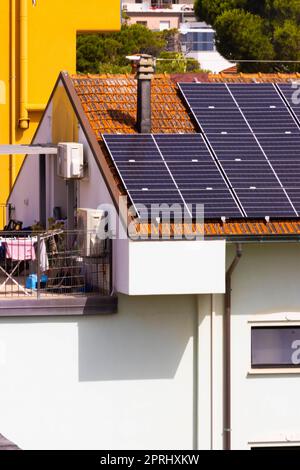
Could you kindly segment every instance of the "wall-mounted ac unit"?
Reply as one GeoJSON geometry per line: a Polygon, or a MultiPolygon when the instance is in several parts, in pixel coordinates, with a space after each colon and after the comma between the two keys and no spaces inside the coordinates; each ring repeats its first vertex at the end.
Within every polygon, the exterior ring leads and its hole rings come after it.
{"type": "Polygon", "coordinates": [[[82,257],[98,257],[103,255],[106,247],[106,241],[104,236],[105,232],[105,211],[101,210],[88,209],[84,208],[79,208],[77,211],[77,225],[79,232],[78,241],[79,239],[79,250],[82,257]]]}
{"type": "Polygon", "coordinates": [[[79,143],[58,143],[57,166],[57,172],[59,176],[65,179],[79,179],[84,177],[84,166],[83,145],[79,143]]]}

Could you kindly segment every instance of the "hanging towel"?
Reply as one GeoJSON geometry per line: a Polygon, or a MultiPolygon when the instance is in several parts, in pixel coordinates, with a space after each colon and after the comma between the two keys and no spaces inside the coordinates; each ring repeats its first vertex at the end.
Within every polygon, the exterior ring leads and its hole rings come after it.
{"type": "Polygon", "coordinates": [[[43,273],[49,269],[49,263],[45,240],[41,240],[40,245],[40,268],[43,273]]]}
{"type": "Polygon", "coordinates": [[[18,261],[29,260],[35,260],[36,258],[34,247],[34,241],[29,239],[6,239],[5,245],[6,247],[6,258],[18,261]]]}

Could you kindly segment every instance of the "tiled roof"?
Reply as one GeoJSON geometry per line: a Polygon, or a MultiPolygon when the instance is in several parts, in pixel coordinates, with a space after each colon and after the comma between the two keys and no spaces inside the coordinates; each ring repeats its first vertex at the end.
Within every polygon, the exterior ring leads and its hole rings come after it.
{"type": "Polygon", "coordinates": [[[221,73],[219,74],[208,74],[208,82],[223,82],[246,83],[271,83],[290,82],[300,80],[300,73],[290,74],[277,73],[269,74],[265,74],[261,73],[255,74],[246,74],[242,73],[238,74],[221,73]]]}
{"type": "Polygon", "coordinates": [[[255,74],[235,73],[229,73],[229,71],[225,71],[225,72],[217,74],[193,73],[172,74],[170,77],[172,81],[177,82],[183,82],[187,83],[196,82],[201,82],[208,83],[206,82],[220,83],[224,82],[241,83],[268,83],[273,82],[273,83],[300,81],[300,73],[288,74],[277,73],[271,74],[267,74],[259,73],[255,74]]]}
{"type": "MultiPolygon", "coordinates": [[[[101,140],[101,134],[106,133],[136,133],[137,85],[133,75],[87,75],[85,76],[77,75],[72,77],[73,83],[84,110],[95,133],[98,139],[101,140]]],[[[187,110],[179,95],[176,84],[166,75],[156,75],[152,82],[152,133],[195,133],[196,130],[191,120],[187,110]]]]}
{"type": "Polygon", "coordinates": [[[156,236],[172,236],[181,234],[183,229],[187,235],[195,234],[202,235],[208,238],[211,237],[222,237],[220,238],[233,237],[239,238],[248,237],[266,237],[271,238],[277,236],[285,237],[300,236],[300,221],[288,220],[280,220],[267,222],[264,220],[258,220],[254,221],[248,220],[240,220],[229,222],[205,222],[203,225],[199,224],[185,224],[184,227],[180,224],[150,224],[144,223],[138,225],[137,230],[138,234],[150,236],[152,234],[156,236]]]}
{"type": "MultiPolygon", "coordinates": [[[[136,133],[137,85],[133,75],[77,75],[71,77],[74,88],[92,128],[101,146],[108,164],[121,193],[125,193],[118,175],[109,157],[105,152],[102,140],[102,133],[136,133]]],[[[156,75],[152,83],[152,133],[192,133],[199,132],[195,127],[192,119],[180,96],[177,84],[179,82],[218,82],[252,83],[289,82],[300,80],[300,74],[237,74],[223,73],[219,74],[187,73],[188,74],[156,75]]],[[[300,222],[291,219],[266,222],[265,219],[254,221],[248,219],[222,222],[221,221],[205,222],[204,226],[184,226],[186,233],[197,233],[203,235],[203,227],[205,237],[227,237],[239,239],[243,237],[274,238],[283,238],[300,237],[300,222]]],[[[140,224],[137,229],[141,234],[149,236],[151,233],[157,236],[180,234],[183,229],[182,225],[140,224]]]]}

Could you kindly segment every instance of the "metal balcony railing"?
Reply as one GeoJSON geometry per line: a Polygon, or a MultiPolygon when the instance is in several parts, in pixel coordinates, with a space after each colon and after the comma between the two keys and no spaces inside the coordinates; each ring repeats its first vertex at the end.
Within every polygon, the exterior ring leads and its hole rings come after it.
{"type": "Polygon", "coordinates": [[[161,9],[170,8],[172,7],[172,0],[151,0],[150,5],[153,8],[157,8],[161,9]]]}
{"type": "Polygon", "coordinates": [[[112,244],[110,239],[101,240],[96,232],[56,230],[40,233],[17,231],[18,232],[0,231],[0,300],[9,297],[34,297],[38,299],[56,296],[83,296],[98,295],[109,296],[112,291],[112,244]]]}

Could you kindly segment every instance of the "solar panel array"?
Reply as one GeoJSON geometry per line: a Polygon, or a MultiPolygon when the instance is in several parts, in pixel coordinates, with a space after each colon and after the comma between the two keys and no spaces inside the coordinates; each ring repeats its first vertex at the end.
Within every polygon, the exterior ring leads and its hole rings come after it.
{"type": "Polygon", "coordinates": [[[272,84],[192,84],[180,84],[183,94],[202,130],[208,143],[211,147],[213,154],[223,169],[230,184],[234,189],[245,212],[248,217],[298,217],[300,210],[300,199],[298,195],[300,191],[300,177],[298,161],[300,154],[300,132],[297,121],[276,86],[272,84]],[[216,118],[217,125],[209,127],[205,112],[209,115],[212,109],[216,118]],[[230,123],[221,124],[224,117],[224,106],[228,115],[234,116],[230,123]]]}
{"type": "Polygon", "coordinates": [[[179,85],[185,99],[199,125],[202,134],[118,135],[105,135],[104,140],[133,205],[137,213],[142,217],[144,206],[149,210],[152,205],[173,204],[178,205],[178,214],[184,210],[195,218],[196,204],[204,204],[206,218],[275,217],[300,217],[300,91],[296,104],[294,90],[290,85],[258,84],[218,84],[190,83],[179,85]]]}
{"type": "Polygon", "coordinates": [[[154,135],[111,135],[103,135],[104,140],[125,187],[138,214],[144,217],[143,206],[148,210],[152,209],[152,217],[161,216],[161,211],[156,213],[152,205],[171,204],[178,204],[178,211],[174,211],[177,216],[185,212],[196,218],[196,204],[205,204],[205,216],[210,218],[229,217],[239,217],[243,215],[229,188],[227,183],[211,155],[202,135],[198,134],[154,135]]]}

